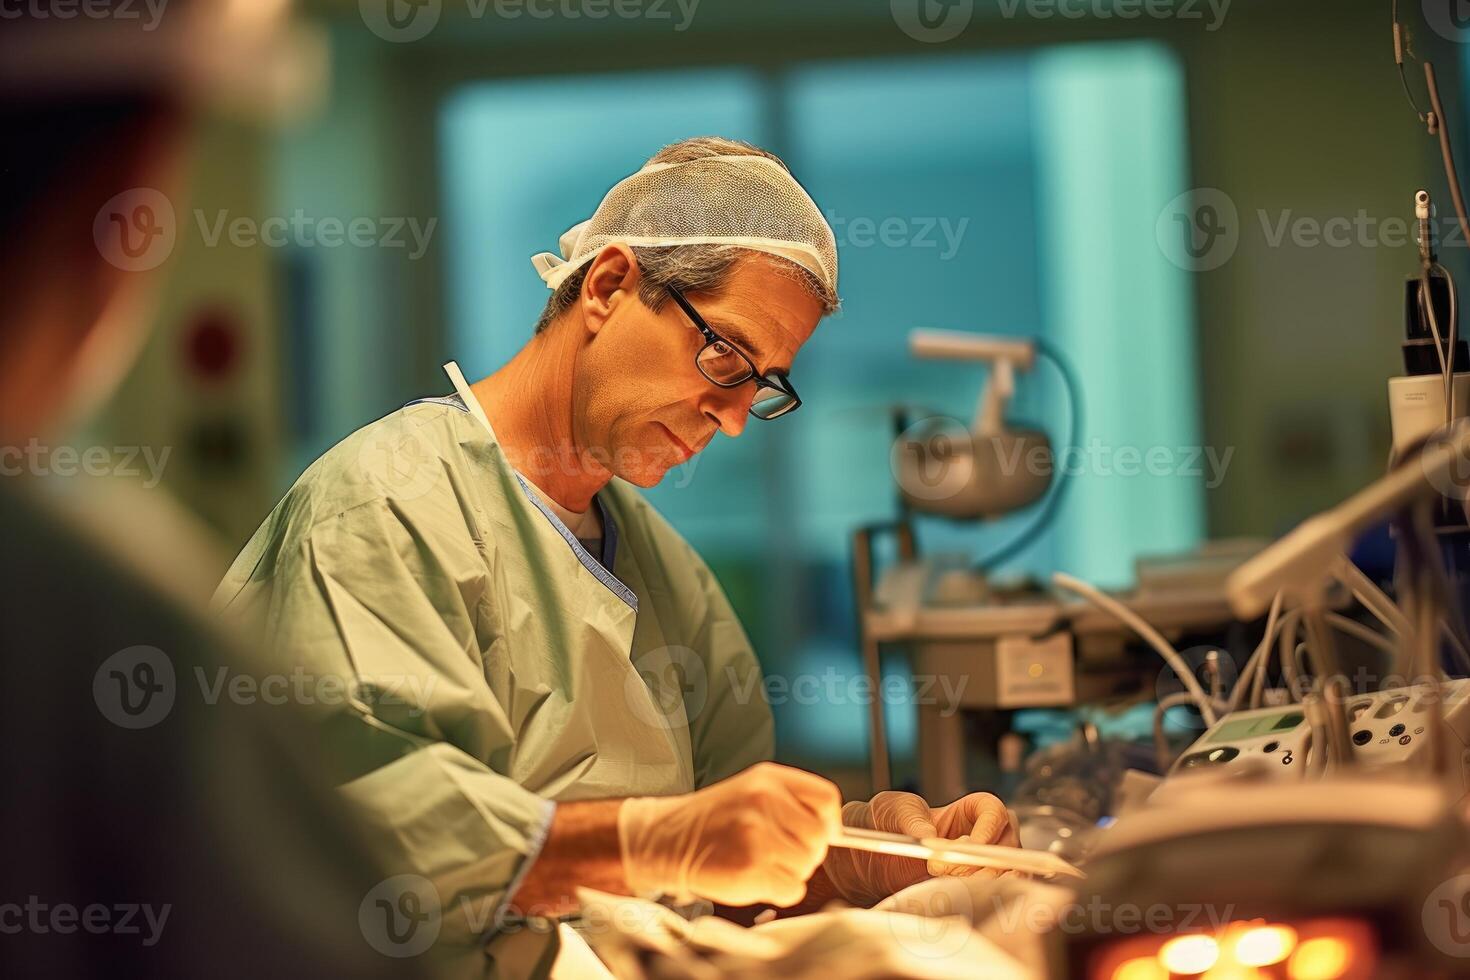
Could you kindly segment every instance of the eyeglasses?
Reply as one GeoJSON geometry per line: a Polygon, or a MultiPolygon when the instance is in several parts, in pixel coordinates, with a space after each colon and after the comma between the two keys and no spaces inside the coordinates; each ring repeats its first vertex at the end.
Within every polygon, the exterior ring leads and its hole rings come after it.
{"type": "Polygon", "coordinates": [[[713,330],[677,288],[667,285],[667,290],[705,339],[705,343],[696,357],[696,366],[711,383],[723,388],[734,388],[753,380],[757,383],[757,392],[750,408],[750,414],[761,420],[770,420],[794,411],[801,405],[801,400],[784,372],[774,371],[762,376],[751,361],[740,349],[713,330]]]}

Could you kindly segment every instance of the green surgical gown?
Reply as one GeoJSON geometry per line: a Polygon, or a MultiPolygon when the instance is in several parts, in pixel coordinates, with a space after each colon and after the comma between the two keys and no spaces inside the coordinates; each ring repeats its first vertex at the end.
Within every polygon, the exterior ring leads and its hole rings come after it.
{"type": "Polygon", "coordinates": [[[689,792],[772,756],[773,728],[756,657],[720,585],[693,549],[633,488],[615,479],[597,495],[616,547],[610,571],[585,550],[512,469],[478,407],[460,394],[417,402],[354,433],[311,465],[258,529],[217,590],[213,605],[226,615],[262,620],[269,641],[251,657],[250,670],[277,679],[267,690],[300,702],[316,719],[331,756],[342,764],[342,791],[369,828],[380,865],[430,880],[440,901],[444,940],[474,945],[496,933],[495,915],[540,851],[556,801],[689,792]]]}

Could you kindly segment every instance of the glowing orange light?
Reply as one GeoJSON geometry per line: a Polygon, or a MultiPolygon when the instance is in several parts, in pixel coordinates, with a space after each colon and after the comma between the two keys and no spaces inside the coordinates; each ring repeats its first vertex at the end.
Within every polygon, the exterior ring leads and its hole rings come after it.
{"type": "Polygon", "coordinates": [[[1256,968],[1220,963],[1201,976],[1201,980],[1268,980],[1267,975],[1256,968]]]}
{"type": "Polygon", "coordinates": [[[1288,963],[1288,972],[1291,980],[1336,980],[1347,972],[1351,958],[1351,948],[1348,943],[1338,937],[1319,937],[1304,941],[1298,947],[1288,963]]]}
{"type": "Polygon", "coordinates": [[[1213,937],[1202,935],[1186,935],[1176,937],[1165,943],[1160,949],[1158,955],[1159,962],[1171,973],[1186,975],[1202,974],[1214,966],[1219,957],[1219,946],[1213,937]]]}
{"type": "Polygon", "coordinates": [[[1116,969],[1112,975],[1112,980],[1168,980],[1168,972],[1152,958],[1141,958],[1125,962],[1116,969]]]}
{"type": "Polygon", "coordinates": [[[1246,930],[1235,941],[1233,954],[1236,961],[1245,966],[1260,967],[1277,963],[1287,958],[1296,946],[1296,931],[1287,925],[1254,926],[1246,930]]]}

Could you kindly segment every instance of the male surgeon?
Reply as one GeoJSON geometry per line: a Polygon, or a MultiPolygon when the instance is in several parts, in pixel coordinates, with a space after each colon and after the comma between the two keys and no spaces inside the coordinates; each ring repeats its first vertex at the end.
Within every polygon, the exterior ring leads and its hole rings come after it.
{"type": "Polygon", "coordinates": [[[750,642],[708,566],[639,493],[722,434],[738,437],[752,417],[767,425],[799,408],[792,363],[822,317],[837,308],[835,239],[820,210],[775,155],[734,140],[700,137],[668,147],[610,190],[592,217],[563,235],[560,252],[532,260],[553,294],[528,344],[502,369],[472,385],[450,364],[454,394],[421,400],[352,434],[309,467],[252,538],[215,594],[217,608],[262,617],[289,666],[346,678],[351,696],[322,714],[324,738],[352,770],[342,790],[370,827],[386,865],[431,881],[450,933],[481,944],[519,916],[559,916],[577,910],[576,886],[740,906],[816,907],[835,897],[866,906],[933,873],[974,872],[831,848],[827,841],[840,823],[919,835],[1016,844],[1009,813],[995,797],[977,793],[937,809],[908,793],[843,804],[830,781],[773,762],[773,727],[750,642]]]}

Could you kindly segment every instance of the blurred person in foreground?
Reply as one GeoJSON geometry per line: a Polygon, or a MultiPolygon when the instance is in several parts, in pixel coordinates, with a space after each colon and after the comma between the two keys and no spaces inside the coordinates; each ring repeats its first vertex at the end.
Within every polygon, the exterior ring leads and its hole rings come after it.
{"type": "Polygon", "coordinates": [[[738,141],[705,136],[669,146],[609,191],[591,219],[562,235],[560,252],[532,259],[553,294],[531,339],[505,367],[472,385],[449,363],[450,394],[422,399],[352,434],[309,467],[241,552],[214,598],[222,612],[265,620],[276,668],[340,674],[362,697],[321,714],[323,740],[358,773],[343,788],[391,869],[424,876],[461,933],[492,941],[526,921],[576,914],[578,887],[742,908],[765,905],[812,911],[835,897],[865,907],[934,873],[972,874],[971,870],[827,847],[839,825],[1016,845],[1011,815],[996,797],[978,792],[941,807],[904,792],[843,804],[835,785],[816,775],[773,763],[773,726],[756,655],[718,581],[693,549],[638,493],[705,448],[718,433],[738,437],[751,417],[773,425],[801,405],[791,378],[797,352],[837,304],[835,239],[819,209],[775,155],[738,141]]]}
{"type": "MultiPolygon", "coordinates": [[[[0,356],[0,446],[6,466],[0,486],[0,622],[6,679],[0,699],[0,779],[6,802],[0,809],[0,976],[146,977],[418,976],[422,965],[385,958],[358,912],[381,878],[342,820],[322,774],[303,764],[284,709],[206,701],[197,678],[237,664],[195,609],[182,602],[193,543],[175,535],[167,507],[141,494],[126,507],[133,535],[98,533],[112,509],[107,478],[42,478],[22,473],[25,448],[65,439],[127,372],[147,333],[151,274],[120,269],[105,240],[113,218],[141,233],[161,217],[138,210],[135,193],[174,194],[193,106],[235,54],[231,44],[271,39],[260,16],[234,17],[247,5],[173,0],[146,30],[137,4],[96,0],[66,16],[44,5],[9,5],[0,26],[0,356]]],[[[232,64],[246,78],[249,62],[232,64]]]]}

